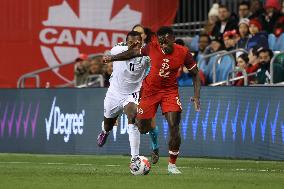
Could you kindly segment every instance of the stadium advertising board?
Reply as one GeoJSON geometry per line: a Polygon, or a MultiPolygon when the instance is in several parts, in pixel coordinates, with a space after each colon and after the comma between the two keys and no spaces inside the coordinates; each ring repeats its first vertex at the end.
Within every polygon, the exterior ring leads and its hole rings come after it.
{"type": "MultiPolygon", "coordinates": [[[[52,153],[85,154],[129,154],[130,150],[127,132],[127,119],[125,115],[120,116],[118,127],[114,128],[104,148],[97,147],[96,138],[101,129],[103,117],[103,101],[107,89],[90,89],[32,89],[20,90],[6,89],[0,90],[0,152],[52,153]]],[[[203,87],[201,100],[202,104],[201,112],[195,112],[193,107],[189,100],[189,94],[193,94],[192,88],[181,88],[180,93],[183,109],[180,130],[182,139],[181,156],[196,156],[223,157],[284,160],[284,100],[282,87],[251,87],[245,88],[203,87]]],[[[169,132],[167,123],[159,111],[157,117],[157,125],[159,129],[159,140],[161,155],[167,155],[168,141],[169,132]]],[[[146,155],[150,153],[149,135],[142,135],[141,140],[141,153],[146,155]]]]}

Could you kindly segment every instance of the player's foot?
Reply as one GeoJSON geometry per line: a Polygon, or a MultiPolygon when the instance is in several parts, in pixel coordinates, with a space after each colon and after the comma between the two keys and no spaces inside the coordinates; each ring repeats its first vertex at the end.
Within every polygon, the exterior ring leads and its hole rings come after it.
{"type": "Polygon", "coordinates": [[[131,159],[130,163],[134,163],[137,159],[139,156],[138,154],[137,156],[131,157],[131,159]]]}
{"type": "Polygon", "coordinates": [[[179,171],[175,164],[169,164],[168,167],[168,173],[171,174],[181,174],[181,171],[179,171]]]}
{"type": "Polygon", "coordinates": [[[159,148],[158,148],[154,150],[153,149],[151,156],[151,160],[152,164],[156,164],[158,162],[159,158],[159,148]]]}
{"type": "Polygon", "coordinates": [[[97,139],[97,143],[99,147],[102,147],[106,142],[107,138],[109,134],[110,133],[108,133],[104,131],[100,131],[102,132],[98,135],[97,139]]]}

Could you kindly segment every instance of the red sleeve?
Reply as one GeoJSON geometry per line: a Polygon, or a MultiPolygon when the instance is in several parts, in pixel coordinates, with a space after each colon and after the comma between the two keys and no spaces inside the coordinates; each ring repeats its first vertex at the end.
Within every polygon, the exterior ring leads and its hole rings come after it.
{"type": "Polygon", "coordinates": [[[192,56],[190,52],[188,51],[190,50],[187,50],[184,62],[184,64],[188,70],[191,70],[197,66],[197,65],[192,56]]]}

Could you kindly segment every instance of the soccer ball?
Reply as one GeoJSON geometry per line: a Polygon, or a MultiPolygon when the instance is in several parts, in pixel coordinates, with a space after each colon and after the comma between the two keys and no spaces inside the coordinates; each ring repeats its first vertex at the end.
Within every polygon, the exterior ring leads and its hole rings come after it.
{"type": "Polygon", "coordinates": [[[129,166],[130,170],[131,173],[136,176],[139,175],[146,175],[150,172],[151,166],[149,161],[146,157],[142,156],[138,156],[134,158],[131,161],[129,166]]]}

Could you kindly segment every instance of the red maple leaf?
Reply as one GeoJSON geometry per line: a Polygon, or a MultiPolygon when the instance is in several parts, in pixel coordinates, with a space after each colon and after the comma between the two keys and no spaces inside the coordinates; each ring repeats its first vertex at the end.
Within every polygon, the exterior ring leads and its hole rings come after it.
{"type": "Polygon", "coordinates": [[[80,7],[79,2],[81,1],[77,0],[75,1],[73,0],[67,0],[67,2],[75,14],[79,17],[80,16],[79,13],[79,9],[80,7]]]}
{"type": "Polygon", "coordinates": [[[144,5],[142,5],[140,0],[113,0],[113,4],[111,16],[111,19],[115,16],[128,4],[131,7],[129,8],[133,10],[140,11],[141,13],[142,7],[144,5]]]}

